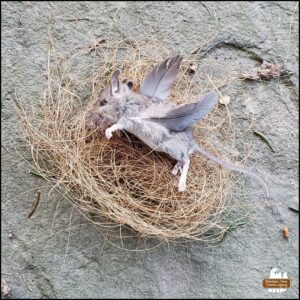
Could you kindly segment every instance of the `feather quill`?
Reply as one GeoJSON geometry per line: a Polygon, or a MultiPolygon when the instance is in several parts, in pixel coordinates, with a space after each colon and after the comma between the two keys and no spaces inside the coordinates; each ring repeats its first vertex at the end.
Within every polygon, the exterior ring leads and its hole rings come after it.
{"type": "Polygon", "coordinates": [[[153,70],[146,75],[141,85],[140,94],[151,97],[156,97],[164,101],[169,95],[170,89],[175,81],[178,74],[182,58],[181,56],[177,55],[177,56],[169,58],[164,61],[153,68],[153,70]]]}

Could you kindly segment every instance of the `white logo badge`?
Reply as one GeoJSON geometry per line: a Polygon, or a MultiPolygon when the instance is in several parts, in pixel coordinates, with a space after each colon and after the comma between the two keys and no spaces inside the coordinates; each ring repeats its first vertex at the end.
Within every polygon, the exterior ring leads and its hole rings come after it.
{"type": "MultiPolygon", "coordinates": [[[[288,279],[287,272],[285,272],[282,274],[281,270],[278,268],[274,268],[270,270],[270,274],[269,279],[288,279]]],[[[287,288],[268,288],[268,291],[271,293],[281,293],[287,291],[287,288]]]]}

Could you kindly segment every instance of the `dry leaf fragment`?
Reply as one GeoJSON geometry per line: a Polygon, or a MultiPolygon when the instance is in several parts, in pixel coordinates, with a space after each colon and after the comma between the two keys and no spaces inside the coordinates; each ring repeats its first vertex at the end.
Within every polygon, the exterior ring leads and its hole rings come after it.
{"type": "Polygon", "coordinates": [[[196,64],[192,63],[190,63],[189,68],[188,66],[187,72],[191,74],[195,74],[197,69],[197,68],[196,64]]]}
{"type": "Polygon", "coordinates": [[[33,207],[30,212],[29,211],[28,218],[30,218],[32,216],[36,209],[39,203],[41,194],[40,192],[37,193],[37,197],[36,199],[33,207]]]}
{"type": "Polygon", "coordinates": [[[230,103],[230,96],[222,96],[219,101],[220,104],[227,105],[230,103]]]}
{"type": "Polygon", "coordinates": [[[7,282],[3,279],[1,279],[1,297],[5,297],[6,296],[10,293],[11,289],[7,282]]]}
{"type": "Polygon", "coordinates": [[[287,74],[287,72],[283,70],[281,66],[269,63],[265,61],[263,61],[263,63],[258,67],[253,69],[248,72],[242,74],[241,76],[243,79],[254,80],[259,80],[263,79],[264,80],[268,80],[282,76],[287,74]]]}
{"type": "Polygon", "coordinates": [[[287,227],[284,227],[286,228],[282,228],[284,229],[282,230],[284,238],[287,239],[289,238],[289,231],[287,227]]]}
{"type": "Polygon", "coordinates": [[[99,45],[106,42],[106,40],[102,38],[99,38],[94,41],[96,42],[92,44],[87,47],[87,53],[89,53],[96,49],[99,45]]]}

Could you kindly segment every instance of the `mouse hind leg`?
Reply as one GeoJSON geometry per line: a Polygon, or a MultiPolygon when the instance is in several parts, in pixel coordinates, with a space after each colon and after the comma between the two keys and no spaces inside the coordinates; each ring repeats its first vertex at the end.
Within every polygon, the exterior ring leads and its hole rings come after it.
{"type": "Polygon", "coordinates": [[[173,175],[177,175],[178,171],[181,170],[181,175],[179,180],[178,189],[182,193],[186,188],[186,183],[190,162],[189,156],[194,152],[194,140],[191,131],[181,132],[174,135],[173,137],[162,144],[160,151],[164,152],[168,154],[172,157],[178,161],[171,172],[173,175]]]}
{"type": "Polygon", "coordinates": [[[179,170],[181,171],[181,174],[178,186],[178,190],[182,192],[182,191],[186,190],[186,183],[187,175],[189,167],[190,161],[189,159],[183,159],[179,161],[178,161],[172,170],[171,173],[175,176],[177,175],[179,170]]]}
{"type": "Polygon", "coordinates": [[[182,163],[181,174],[178,186],[178,190],[181,192],[184,192],[182,191],[186,190],[186,181],[189,168],[190,163],[190,159],[188,158],[184,159],[183,158],[182,163]]]}

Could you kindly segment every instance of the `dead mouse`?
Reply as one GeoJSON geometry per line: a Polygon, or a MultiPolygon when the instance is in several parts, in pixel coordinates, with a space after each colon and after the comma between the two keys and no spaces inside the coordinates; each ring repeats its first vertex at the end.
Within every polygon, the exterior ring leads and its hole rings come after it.
{"type": "Polygon", "coordinates": [[[214,156],[198,145],[194,138],[191,126],[202,119],[214,108],[218,101],[218,93],[213,90],[203,95],[196,102],[178,106],[167,99],[171,88],[175,81],[179,70],[182,59],[182,56],[175,56],[167,59],[153,68],[145,77],[141,85],[140,95],[132,91],[133,83],[131,80],[119,80],[120,70],[115,71],[112,76],[111,82],[102,90],[93,110],[88,113],[88,119],[91,125],[95,127],[99,126],[105,129],[105,135],[109,140],[112,136],[113,132],[120,130],[125,130],[136,136],[154,150],[166,153],[178,161],[172,171],[172,175],[176,175],[180,169],[181,174],[178,186],[178,190],[182,192],[186,189],[186,180],[190,162],[190,157],[194,152],[198,152],[227,169],[243,173],[254,178],[262,184],[265,190],[267,197],[269,197],[269,190],[266,183],[262,178],[252,171],[234,164],[222,160],[214,156]]]}

